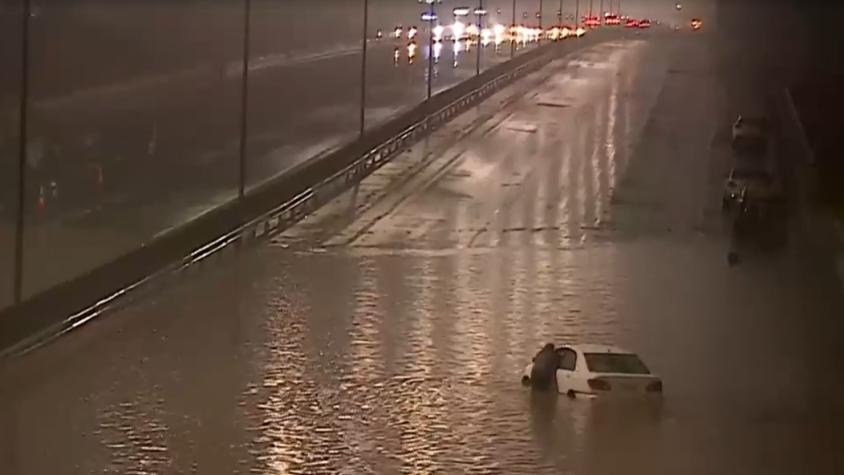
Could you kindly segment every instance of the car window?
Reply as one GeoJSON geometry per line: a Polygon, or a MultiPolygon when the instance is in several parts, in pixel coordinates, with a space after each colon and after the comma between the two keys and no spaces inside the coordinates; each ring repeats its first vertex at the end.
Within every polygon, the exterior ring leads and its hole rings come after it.
{"type": "Polygon", "coordinates": [[[570,371],[574,371],[576,367],[576,363],[577,357],[576,352],[568,348],[565,348],[558,350],[559,358],[560,356],[559,368],[570,371]]]}
{"type": "Polygon", "coordinates": [[[608,353],[584,353],[587,366],[591,372],[598,373],[644,374],[650,374],[650,372],[641,360],[634,354],[608,353]]]}

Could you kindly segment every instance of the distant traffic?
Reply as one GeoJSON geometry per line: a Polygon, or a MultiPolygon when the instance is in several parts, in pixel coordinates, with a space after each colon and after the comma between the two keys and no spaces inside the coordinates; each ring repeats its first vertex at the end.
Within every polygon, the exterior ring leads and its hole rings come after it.
{"type": "MultiPolygon", "coordinates": [[[[454,22],[445,25],[438,23],[440,17],[429,12],[420,15],[420,20],[424,22],[423,26],[413,25],[396,25],[385,34],[385,29],[380,28],[375,31],[374,38],[375,42],[394,41],[393,54],[394,63],[398,64],[405,59],[408,64],[414,64],[421,48],[425,52],[430,41],[434,60],[439,60],[445,43],[449,43],[455,55],[472,50],[477,47],[494,47],[497,51],[502,45],[525,46],[545,40],[556,41],[582,37],[587,34],[590,30],[604,26],[623,26],[627,28],[648,29],[653,23],[648,19],[637,19],[610,12],[606,12],[601,16],[591,14],[583,15],[578,22],[574,16],[569,16],[568,23],[563,21],[563,15],[558,11],[559,23],[548,27],[533,26],[522,24],[508,25],[492,22],[487,26],[482,26],[483,22],[468,22],[463,19],[471,11],[467,8],[457,8],[454,13],[454,22]],[[425,24],[433,25],[426,28],[425,24]]],[[[693,29],[698,29],[700,25],[699,20],[694,20],[693,29]]],[[[476,15],[483,15],[483,11],[475,11],[476,15]]],[[[523,18],[529,17],[525,11],[523,18]]]]}

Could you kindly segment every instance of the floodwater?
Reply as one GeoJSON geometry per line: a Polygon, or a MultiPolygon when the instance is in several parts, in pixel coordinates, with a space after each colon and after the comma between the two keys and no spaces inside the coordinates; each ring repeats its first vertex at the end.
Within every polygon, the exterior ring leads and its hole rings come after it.
{"type": "Polygon", "coordinates": [[[792,219],[789,246],[777,251],[743,250],[741,265],[729,267],[725,258],[731,242],[720,212],[720,186],[729,162],[726,95],[711,36],[654,31],[641,37],[600,44],[554,62],[470,112],[311,217],[264,246],[206,264],[166,290],[0,368],[0,461],[10,474],[165,473],[702,473],[840,473],[844,470],[841,362],[843,304],[840,285],[825,257],[807,249],[799,219],[792,219]],[[533,396],[518,383],[523,365],[546,341],[611,343],[634,349],[665,382],[662,404],[623,404],[533,396]]]}

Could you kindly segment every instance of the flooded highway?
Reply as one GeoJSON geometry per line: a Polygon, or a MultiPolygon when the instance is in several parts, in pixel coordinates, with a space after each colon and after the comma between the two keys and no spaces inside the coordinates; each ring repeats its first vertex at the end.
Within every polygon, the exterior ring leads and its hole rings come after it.
{"type": "Polygon", "coordinates": [[[776,252],[747,252],[738,267],[726,265],[730,239],[720,208],[721,186],[729,164],[729,108],[712,35],[658,31],[651,35],[602,43],[558,59],[470,111],[270,243],[202,266],[168,289],[0,368],[0,466],[9,474],[168,473],[533,473],[640,474],[675,473],[840,473],[844,470],[841,362],[844,301],[828,261],[808,250],[798,222],[794,219],[788,247],[776,252]],[[547,341],[611,343],[634,349],[665,382],[664,401],[653,405],[533,397],[518,381],[525,363],[547,341]]]}

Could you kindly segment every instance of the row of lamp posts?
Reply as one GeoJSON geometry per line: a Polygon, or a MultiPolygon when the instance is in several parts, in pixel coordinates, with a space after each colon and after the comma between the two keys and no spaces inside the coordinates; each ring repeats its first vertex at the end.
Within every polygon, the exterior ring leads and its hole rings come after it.
{"type": "MultiPolygon", "coordinates": [[[[14,282],[14,300],[16,304],[22,300],[23,262],[23,240],[25,192],[26,169],[25,162],[28,134],[26,114],[29,109],[28,85],[29,81],[29,29],[31,18],[31,0],[23,0],[23,6],[21,10],[22,39],[21,92],[20,148],[18,155],[18,200],[15,243],[14,282]]],[[[247,152],[247,118],[250,41],[251,0],[244,0],[244,34],[242,74],[241,108],[240,169],[239,199],[244,196],[246,177],[245,157],[247,152]]],[[[363,0],[363,28],[359,128],[360,136],[365,132],[367,43],[368,35],[369,0],[363,0]]],[[[434,60],[434,43],[433,26],[437,18],[435,5],[438,0],[424,0],[428,5],[426,20],[429,26],[429,45],[426,100],[431,98],[434,60]]],[[[478,0],[478,5],[474,12],[479,30],[484,28],[486,12],[484,8],[484,0],[478,0]]],[[[517,0],[512,0],[512,25],[516,25],[517,0]]],[[[476,61],[476,74],[480,74],[481,49],[479,46],[476,61]]],[[[576,11],[575,16],[576,28],[579,27],[579,6],[580,0],[576,0],[576,11]]],[[[540,0],[539,25],[542,28],[542,4],[540,0]]],[[[515,53],[515,44],[511,42],[511,58],[515,53]]],[[[563,0],[560,0],[560,18],[562,22],[562,15],[563,0]]],[[[590,0],[590,16],[592,0],[590,0]]]]}
{"type": "MultiPolygon", "coordinates": [[[[428,8],[422,19],[428,23],[428,56],[426,90],[426,101],[432,97],[432,86],[434,70],[434,24],[438,19],[435,6],[439,0],[425,0],[428,8]]],[[[369,0],[363,0],[363,28],[362,51],[361,79],[359,133],[363,135],[365,131],[366,87],[366,71],[368,34],[369,0]]],[[[478,0],[478,6],[474,11],[479,31],[484,31],[486,11],[484,5],[484,0],[478,0]]],[[[575,0],[575,29],[580,28],[580,0],[575,0]]],[[[517,0],[512,0],[512,19],[511,26],[516,25],[517,0]]],[[[477,47],[476,74],[480,74],[481,48],[477,47]]],[[[559,0],[559,18],[561,25],[563,20],[563,0],[559,0]]],[[[539,15],[539,28],[542,29],[542,0],[540,0],[539,15]]],[[[593,0],[589,0],[589,17],[593,16],[593,0]]],[[[515,43],[511,41],[510,57],[515,56],[515,43]]],[[[617,0],[616,7],[616,14],[620,14],[621,0],[617,0]]],[[[613,12],[613,0],[609,0],[609,10],[613,12]]],[[[600,0],[600,11],[603,16],[603,0],[600,0]]]]}

